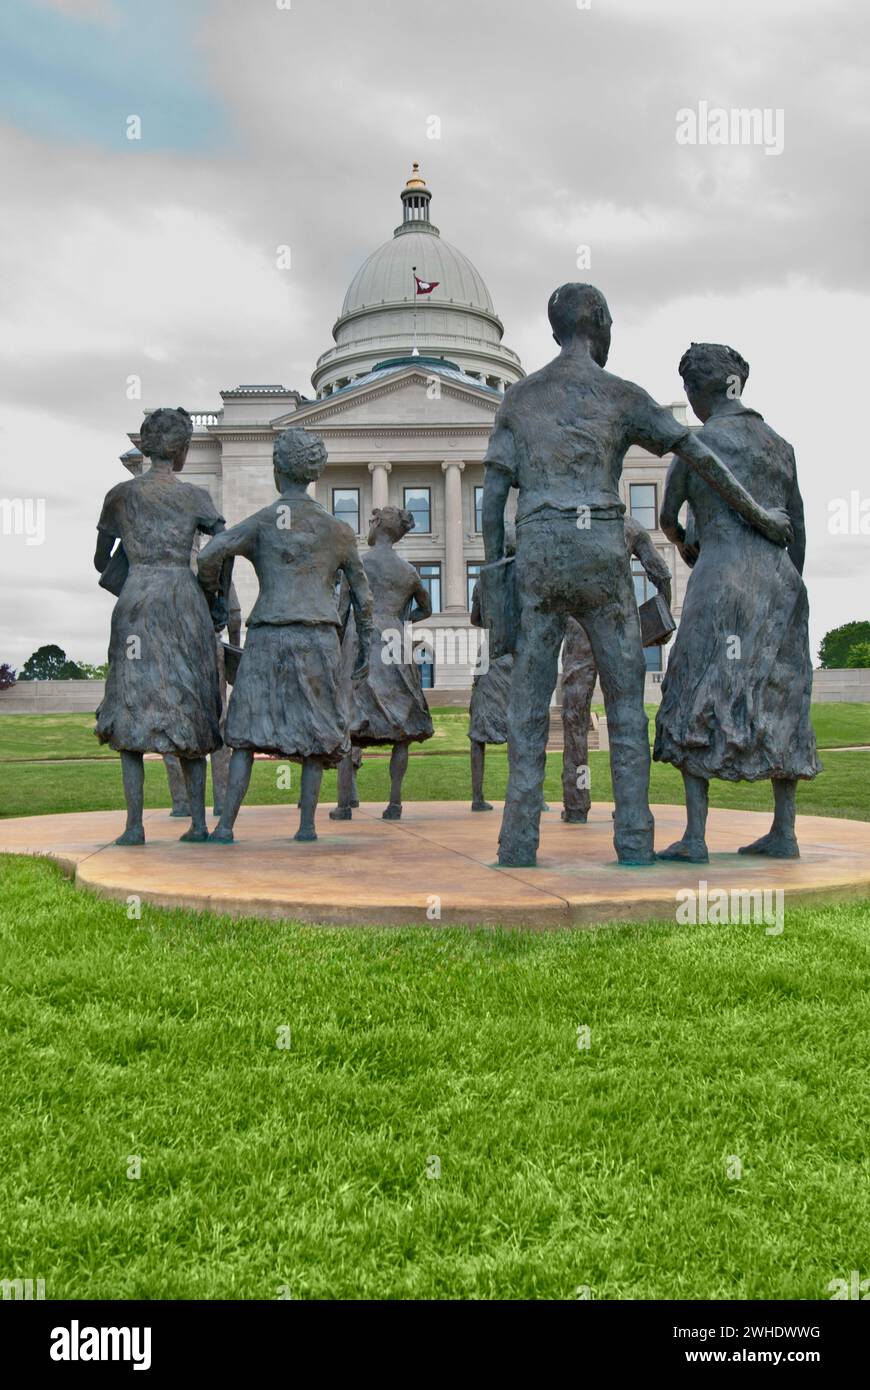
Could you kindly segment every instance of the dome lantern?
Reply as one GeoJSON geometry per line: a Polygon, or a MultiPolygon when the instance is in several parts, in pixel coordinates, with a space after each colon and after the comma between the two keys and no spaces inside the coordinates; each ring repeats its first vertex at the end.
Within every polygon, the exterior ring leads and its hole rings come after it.
{"type": "Polygon", "coordinates": [[[415,161],[412,166],[412,173],[401,192],[401,198],[403,206],[403,221],[401,226],[395,230],[397,235],[406,230],[419,230],[423,227],[431,228],[429,217],[429,206],[432,195],[420,173],[419,163],[415,161]]]}

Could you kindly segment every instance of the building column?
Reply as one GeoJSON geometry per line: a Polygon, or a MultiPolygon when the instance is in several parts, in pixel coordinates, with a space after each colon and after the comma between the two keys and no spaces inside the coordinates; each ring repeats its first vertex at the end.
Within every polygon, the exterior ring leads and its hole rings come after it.
{"type": "Polygon", "coordinates": [[[383,508],[388,505],[389,491],[389,475],[392,469],[392,464],[386,460],[379,459],[367,465],[372,478],[372,509],[383,508]]]}
{"type": "Polygon", "coordinates": [[[445,509],[446,609],[466,611],[466,587],[463,559],[462,484],[460,479],[466,463],[458,460],[446,460],[441,463],[445,478],[445,509]]]}

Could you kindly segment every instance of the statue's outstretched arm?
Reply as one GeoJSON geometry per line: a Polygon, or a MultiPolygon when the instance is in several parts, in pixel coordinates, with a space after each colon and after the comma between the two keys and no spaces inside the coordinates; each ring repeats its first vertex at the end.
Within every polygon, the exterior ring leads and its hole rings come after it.
{"type": "Polygon", "coordinates": [[[760,506],[720,459],[695,435],[689,431],[672,446],[673,452],[692,468],[735,510],[749,523],[774,543],[785,546],[790,544],[794,538],[792,524],[788,514],[784,509],[776,508],[768,510],[760,506]]]}

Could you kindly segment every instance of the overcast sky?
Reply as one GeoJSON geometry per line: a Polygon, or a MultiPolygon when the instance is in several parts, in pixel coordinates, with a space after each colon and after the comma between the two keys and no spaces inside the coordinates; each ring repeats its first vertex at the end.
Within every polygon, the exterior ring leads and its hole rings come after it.
{"type": "Polygon", "coordinates": [[[105,660],[111,604],[91,568],[95,525],[105,491],[125,474],[117,460],[142,412],[125,394],[129,375],[142,377],[142,404],[215,408],[219,390],[243,382],[280,382],[306,393],[353,272],[400,220],[399,190],[417,158],[433,191],[432,220],[482,271],[505,327],[505,341],[532,371],[552,355],[545,303],[556,284],[589,278],[606,292],[615,320],[610,366],[667,402],[683,398],[677,362],[691,339],[731,342],[752,365],[744,399],[795,445],[807,512],[812,641],[840,622],[869,617],[867,536],[829,532],[830,503],[870,496],[859,405],[868,391],[868,13],[866,0],[594,0],[586,10],[574,0],[118,0],[2,0],[0,71],[0,496],[46,499],[46,539],[41,547],[13,534],[0,537],[4,604],[0,659],[19,665],[42,642],[56,641],[78,660],[105,660]],[[783,149],[677,143],[677,111],[701,104],[782,111],[783,149]],[[283,243],[292,247],[292,270],[277,269],[275,251],[283,243]],[[127,139],[129,116],[141,117],[142,140],[127,139]],[[580,245],[591,247],[591,269],[576,269],[580,245]]]}

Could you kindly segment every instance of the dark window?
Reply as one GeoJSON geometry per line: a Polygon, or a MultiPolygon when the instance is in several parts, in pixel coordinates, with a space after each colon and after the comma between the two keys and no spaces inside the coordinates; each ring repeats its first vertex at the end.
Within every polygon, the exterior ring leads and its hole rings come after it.
{"type": "Polygon", "coordinates": [[[647,530],[654,530],[657,526],[657,508],[656,485],[644,483],[629,483],[629,509],[631,516],[635,519],[647,530]]]}
{"type": "Polygon", "coordinates": [[[425,662],[420,667],[421,681],[423,690],[429,690],[434,688],[435,680],[435,669],[434,662],[425,662]]]}
{"type": "MultiPolygon", "coordinates": [[[[640,562],[636,558],[632,558],[631,565],[632,576],[636,601],[639,606],[657,592],[647,577],[640,562]]],[[[662,668],[662,648],[657,646],[643,648],[647,672],[660,672],[662,668]]]]}
{"type": "Polygon", "coordinates": [[[422,563],[416,565],[424,587],[429,595],[433,614],[441,612],[441,566],[437,563],[422,563]]]}
{"type": "Polygon", "coordinates": [[[332,488],[332,510],[335,517],[349,525],[357,536],[360,530],[360,493],[358,488],[332,488]]]}
{"type": "Polygon", "coordinates": [[[415,525],[414,530],[418,532],[431,533],[431,512],[430,491],[429,487],[404,487],[404,507],[413,514],[415,525]]]}
{"type": "Polygon", "coordinates": [[[649,672],[662,672],[662,647],[658,645],[644,648],[644,652],[646,664],[646,670],[649,672]]]}
{"type": "Polygon", "coordinates": [[[472,607],[474,587],[479,577],[481,569],[481,563],[467,563],[467,606],[470,613],[472,607]]]}
{"type": "Polygon", "coordinates": [[[483,494],[484,490],[482,486],[474,486],[474,509],[475,513],[474,528],[475,532],[482,533],[483,527],[482,522],[483,494]]]}

